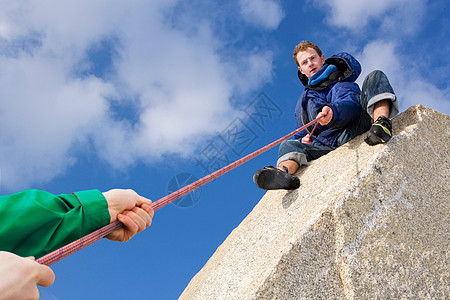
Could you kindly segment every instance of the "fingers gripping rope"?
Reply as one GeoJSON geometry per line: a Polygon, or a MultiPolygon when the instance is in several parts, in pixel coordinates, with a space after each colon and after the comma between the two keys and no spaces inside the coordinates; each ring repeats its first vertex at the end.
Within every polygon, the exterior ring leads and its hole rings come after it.
{"type": "MultiPolygon", "coordinates": [[[[232,163],[196,181],[160,199],[152,203],[152,207],[154,211],[170,203],[220,176],[250,160],[264,152],[270,149],[317,122],[319,118],[316,119],[308,123],[285,136],[232,163]]],[[[122,222],[116,221],[91,233],[38,259],[37,262],[46,265],[51,265],[76,252],[90,245],[108,235],[123,226],[122,222]]],[[[311,133],[313,133],[318,123],[317,123],[311,133]]]]}

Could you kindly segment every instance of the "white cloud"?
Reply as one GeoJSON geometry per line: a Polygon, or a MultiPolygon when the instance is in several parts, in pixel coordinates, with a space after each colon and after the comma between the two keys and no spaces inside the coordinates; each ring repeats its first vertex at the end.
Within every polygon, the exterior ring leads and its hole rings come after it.
{"type": "Polygon", "coordinates": [[[401,98],[400,101],[403,101],[403,106],[405,109],[409,107],[414,105],[421,104],[427,107],[446,114],[449,115],[450,113],[450,89],[440,89],[435,86],[431,84],[424,78],[416,74],[403,84],[399,85],[400,94],[401,98]]]}
{"type": "Polygon", "coordinates": [[[276,29],[283,18],[284,14],[282,9],[279,4],[280,3],[270,0],[240,0],[241,9],[241,13],[244,18],[250,23],[263,28],[264,29],[276,29]]]}
{"type": "MultiPolygon", "coordinates": [[[[8,188],[21,188],[35,183],[48,181],[63,173],[76,162],[77,153],[84,151],[96,151],[97,155],[115,167],[126,167],[140,159],[152,161],[170,152],[188,156],[210,135],[222,130],[237,113],[230,100],[233,95],[252,92],[271,79],[272,53],[263,49],[232,49],[243,54],[239,61],[225,60],[218,51],[226,42],[217,39],[207,19],[198,23],[191,21],[196,30],[187,32],[170,27],[170,15],[177,1],[77,1],[60,2],[48,1],[1,1],[0,6],[0,125],[2,132],[0,139],[0,168],[2,172],[2,186],[8,188]],[[112,72],[102,79],[82,72],[94,67],[86,57],[87,51],[100,42],[112,38],[116,54],[112,58],[112,72]],[[117,111],[112,111],[114,103],[126,107],[132,104],[135,115],[131,120],[123,116],[117,118],[117,111]],[[244,83],[242,75],[248,79],[244,83]]],[[[277,26],[282,16],[274,14],[276,7],[268,1],[273,10],[265,28],[277,26]]],[[[190,15],[186,12],[183,18],[187,22],[190,15]]]]}
{"type": "Polygon", "coordinates": [[[330,23],[339,26],[345,27],[350,29],[354,29],[358,27],[364,27],[371,18],[378,16],[389,8],[396,4],[394,0],[380,0],[376,1],[368,0],[361,0],[357,1],[349,0],[325,0],[324,2],[331,8],[330,15],[330,23]]]}
{"type": "Polygon", "coordinates": [[[325,5],[329,14],[329,21],[332,25],[345,28],[354,31],[359,31],[364,34],[366,26],[371,21],[381,21],[381,30],[392,33],[399,30],[402,34],[411,33],[420,25],[420,18],[422,17],[426,1],[418,0],[360,0],[356,1],[352,0],[326,0],[320,4],[325,5]]]}
{"type": "Polygon", "coordinates": [[[362,52],[357,57],[363,67],[363,71],[361,75],[358,79],[358,83],[361,87],[365,76],[372,71],[378,69],[383,71],[387,75],[392,86],[399,100],[401,111],[415,105],[420,104],[432,109],[448,114],[450,113],[450,91],[448,88],[444,89],[440,89],[434,85],[426,78],[421,75],[420,68],[414,65],[404,64],[405,57],[398,51],[397,46],[394,42],[377,41],[373,41],[366,45],[362,52]]]}
{"type": "Polygon", "coordinates": [[[381,70],[392,80],[397,81],[401,78],[399,78],[403,72],[401,63],[398,56],[396,52],[396,46],[394,42],[387,42],[380,40],[376,40],[378,41],[373,41],[367,44],[360,55],[356,54],[357,59],[361,63],[362,67],[362,72],[357,81],[357,82],[361,87],[365,77],[371,72],[375,70],[381,70]]]}
{"type": "MultiPolygon", "coordinates": [[[[388,77],[399,99],[401,108],[403,110],[413,105],[420,104],[445,113],[449,113],[449,91],[447,87],[441,88],[424,76],[435,73],[430,71],[430,63],[429,57],[435,55],[434,43],[429,47],[424,47],[425,50],[421,50],[420,46],[415,45],[414,49],[408,48],[415,44],[410,41],[428,33],[421,32],[427,23],[425,18],[430,12],[429,1],[413,0],[381,0],[377,1],[367,0],[354,1],[350,0],[326,0],[320,5],[325,5],[329,16],[328,20],[330,25],[339,27],[346,38],[342,43],[347,43],[350,49],[356,49],[363,46],[363,50],[355,55],[363,67],[362,73],[358,80],[360,86],[368,73],[376,69],[384,71],[388,77]],[[425,64],[429,69],[423,69],[425,64]],[[352,38],[348,40],[348,33],[352,38]],[[410,46],[405,45],[405,40],[410,46]],[[411,63],[419,60],[419,63],[411,63]]],[[[445,59],[442,59],[440,68],[445,69],[448,64],[445,59]]],[[[446,47],[445,42],[439,46],[446,47]]],[[[434,30],[441,31],[441,27],[434,30]]]]}
{"type": "Polygon", "coordinates": [[[51,178],[63,172],[65,168],[73,164],[76,159],[69,154],[71,144],[82,137],[88,132],[97,119],[103,115],[107,108],[105,97],[114,93],[112,86],[94,77],[89,77],[82,79],[74,79],[67,81],[63,63],[54,60],[50,63],[46,57],[29,58],[0,58],[0,126],[2,130],[0,145],[0,159],[3,176],[2,183],[6,186],[30,182],[37,178],[51,178]]]}

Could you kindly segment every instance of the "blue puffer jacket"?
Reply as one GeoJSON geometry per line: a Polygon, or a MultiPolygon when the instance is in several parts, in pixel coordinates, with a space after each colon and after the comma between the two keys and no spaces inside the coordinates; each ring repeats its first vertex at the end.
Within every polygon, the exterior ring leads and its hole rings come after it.
{"type": "MultiPolygon", "coordinates": [[[[354,57],[347,53],[339,53],[327,59],[324,64],[337,66],[337,70],[329,75],[325,80],[313,86],[308,86],[308,78],[299,71],[298,74],[300,80],[305,87],[305,90],[300,97],[297,103],[295,111],[295,115],[298,128],[314,119],[324,106],[329,106],[333,112],[333,117],[330,123],[325,126],[319,124],[314,132],[312,139],[312,144],[319,146],[327,146],[338,147],[337,141],[342,132],[359,117],[361,111],[360,98],[360,88],[355,82],[361,71],[361,65],[354,57]]],[[[312,130],[312,126],[306,130],[304,130],[293,137],[300,140],[307,134],[312,130]]]]}

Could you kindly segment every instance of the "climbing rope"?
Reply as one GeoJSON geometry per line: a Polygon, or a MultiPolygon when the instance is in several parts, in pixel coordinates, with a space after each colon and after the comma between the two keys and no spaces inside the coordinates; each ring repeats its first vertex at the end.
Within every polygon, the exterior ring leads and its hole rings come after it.
{"type": "MultiPolygon", "coordinates": [[[[317,122],[319,118],[316,119],[308,123],[285,136],[226,166],[190,184],[154,202],[151,205],[154,211],[182,197],[192,191],[215,179],[220,176],[250,160],[264,152],[270,149],[310,126],[316,124],[311,132],[311,136],[318,124],[317,122]]],[[[122,222],[115,221],[81,238],[58,249],[38,259],[37,262],[49,266],[78,251],[90,245],[108,235],[123,226],[122,222]]]]}

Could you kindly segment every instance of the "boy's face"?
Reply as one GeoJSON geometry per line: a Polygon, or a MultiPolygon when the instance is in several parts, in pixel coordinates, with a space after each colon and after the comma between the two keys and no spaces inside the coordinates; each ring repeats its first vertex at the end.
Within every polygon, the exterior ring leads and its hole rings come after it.
{"type": "Polygon", "coordinates": [[[297,60],[299,64],[299,69],[301,73],[305,75],[308,79],[320,70],[323,66],[325,62],[325,59],[323,55],[319,56],[315,50],[311,48],[308,48],[304,51],[300,51],[297,55],[297,60]]]}

